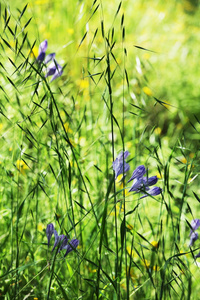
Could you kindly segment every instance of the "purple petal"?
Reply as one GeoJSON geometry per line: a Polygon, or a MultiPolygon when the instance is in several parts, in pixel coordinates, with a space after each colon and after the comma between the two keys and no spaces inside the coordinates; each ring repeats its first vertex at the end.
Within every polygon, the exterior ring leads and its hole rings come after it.
{"type": "Polygon", "coordinates": [[[191,222],[191,226],[192,228],[190,234],[191,236],[192,232],[193,232],[199,228],[200,224],[200,219],[193,219],[191,222]]]}
{"type": "Polygon", "coordinates": [[[52,251],[53,252],[56,247],[65,237],[65,235],[58,235],[57,231],[55,230],[54,229],[54,234],[55,240],[54,245],[52,251]]]}
{"type": "Polygon", "coordinates": [[[148,190],[148,194],[146,194],[140,197],[140,199],[141,199],[150,195],[152,196],[156,196],[160,194],[162,191],[163,190],[159,187],[154,187],[148,190]]]}
{"type": "Polygon", "coordinates": [[[63,72],[61,65],[59,71],[57,68],[55,73],[51,80],[51,82],[62,75],[63,73],[63,72]]]}
{"type": "Polygon", "coordinates": [[[196,258],[200,257],[200,251],[196,256],[195,254],[195,258],[196,258]]]}
{"type": "Polygon", "coordinates": [[[38,61],[42,62],[44,60],[45,56],[45,52],[42,52],[38,55],[37,60],[38,61]]]}
{"type": "Polygon", "coordinates": [[[46,64],[55,59],[55,53],[50,53],[52,54],[48,54],[45,59],[44,62],[44,64],[46,64]]]}
{"type": "Polygon", "coordinates": [[[79,244],[79,240],[75,239],[72,239],[68,245],[62,248],[65,249],[66,249],[66,253],[65,253],[64,257],[70,252],[76,249],[79,244]]]}
{"type": "Polygon", "coordinates": [[[130,168],[129,164],[125,162],[125,160],[129,155],[130,153],[127,151],[122,152],[124,151],[122,151],[117,157],[113,163],[112,166],[115,173],[115,180],[120,174],[124,174],[123,173],[128,171],[130,168]]]}
{"type": "Polygon", "coordinates": [[[140,179],[134,179],[132,186],[129,190],[129,192],[134,191],[140,192],[139,191],[143,184],[143,178],[138,178],[140,179]]]}
{"type": "Polygon", "coordinates": [[[49,248],[51,238],[54,232],[54,225],[51,223],[47,225],[46,232],[47,237],[48,241],[48,246],[49,248]]]}
{"type": "Polygon", "coordinates": [[[69,239],[68,240],[67,236],[65,236],[60,247],[59,252],[64,249],[65,249],[65,248],[68,243],[69,239]]]}
{"type": "Polygon", "coordinates": [[[39,54],[37,58],[37,61],[42,62],[44,61],[45,57],[45,53],[47,49],[48,44],[47,41],[48,40],[46,40],[42,42],[39,47],[39,54]]]}
{"type": "Polygon", "coordinates": [[[132,180],[137,178],[138,179],[142,177],[146,172],[146,170],[144,166],[145,165],[140,165],[142,166],[138,166],[133,172],[131,177],[128,181],[128,182],[132,181],[132,180]]]}
{"type": "Polygon", "coordinates": [[[45,40],[40,44],[39,49],[39,53],[44,52],[45,53],[47,49],[48,45],[48,44],[47,40],[45,40]]]}
{"type": "Polygon", "coordinates": [[[194,232],[193,232],[190,237],[190,242],[189,247],[193,246],[194,242],[198,239],[198,233],[194,232]]]}
{"type": "Polygon", "coordinates": [[[143,177],[144,185],[147,186],[151,186],[157,183],[158,180],[157,176],[153,176],[148,178],[147,177],[143,177]]]}
{"type": "Polygon", "coordinates": [[[56,79],[58,77],[62,75],[63,71],[61,66],[54,60],[47,69],[47,72],[45,76],[46,77],[54,75],[51,80],[52,81],[56,79]]]}

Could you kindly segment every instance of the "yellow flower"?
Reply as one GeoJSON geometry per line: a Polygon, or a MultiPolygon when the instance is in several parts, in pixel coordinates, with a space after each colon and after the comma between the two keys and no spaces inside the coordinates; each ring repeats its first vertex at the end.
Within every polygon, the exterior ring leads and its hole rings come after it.
{"type": "Polygon", "coordinates": [[[154,95],[153,94],[150,88],[146,86],[144,88],[143,86],[143,91],[146,95],[150,96],[154,95]]]}
{"type": "Polygon", "coordinates": [[[158,172],[157,171],[156,175],[158,179],[161,179],[162,178],[162,174],[161,174],[158,172]]]}
{"type": "Polygon", "coordinates": [[[153,247],[158,248],[159,246],[159,242],[156,241],[152,241],[151,244],[153,247]]]}
{"type": "Polygon", "coordinates": [[[82,90],[88,88],[89,87],[89,83],[88,79],[80,79],[82,80],[78,80],[77,83],[78,87],[82,90]]]}
{"type": "Polygon", "coordinates": [[[24,175],[25,174],[25,170],[29,169],[29,168],[23,160],[17,160],[16,165],[17,169],[24,175]]]}
{"type": "Polygon", "coordinates": [[[155,128],[154,132],[156,133],[154,134],[160,135],[162,131],[160,127],[156,127],[158,128],[155,128]]]}
{"type": "Polygon", "coordinates": [[[133,226],[129,224],[128,223],[127,228],[130,230],[134,229],[133,228],[133,226]]]}
{"type": "Polygon", "coordinates": [[[37,57],[39,51],[37,46],[34,46],[30,53],[30,55],[32,58],[37,57]]]}
{"type": "Polygon", "coordinates": [[[2,130],[3,126],[2,122],[1,124],[0,122],[0,132],[2,130]]]}
{"type": "Polygon", "coordinates": [[[39,231],[43,231],[44,228],[45,230],[45,225],[42,223],[38,223],[38,226],[37,227],[39,231]]]}
{"type": "Polygon", "coordinates": [[[189,154],[190,158],[194,158],[195,154],[193,153],[191,153],[189,154]]]}
{"type": "Polygon", "coordinates": [[[152,267],[149,261],[145,259],[143,260],[142,261],[142,265],[144,265],[147,269],[151,269],[151,268],[155,271],[159,271],[160,268],[156,265],[155,265],[152,267]]]}
{"type": "Polygon", "coordinates": [[[67,133],[71,133],[69,134],[73,133],[73,131],[70,127],[68,122],[67,121],[64,125],[64,127],[67,133]]]}
{"type": "Polygon", "coordinates": [[[136,258],[138,257],[137,253],[129,246],[128,245],[126,249],[128,253],[128,254],[133,257],[136,258]]]}
{"type": "Polygon", "coordinates": [[[74,33],[74,29],[72,28],[68,28],[67,31],[68,34],[71,35],[74,33]]]}
{"type": "Polygon", "coordinates": [[[181,162],[185,164],[187,163],[187,160],[184,156],[182,159],[181,157],[181,162]]]}

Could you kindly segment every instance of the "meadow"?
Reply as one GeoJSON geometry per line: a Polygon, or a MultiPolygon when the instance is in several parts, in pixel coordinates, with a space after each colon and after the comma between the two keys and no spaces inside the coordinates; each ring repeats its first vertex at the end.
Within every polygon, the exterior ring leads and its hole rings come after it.
{"type": "Polygon", "coordinates": [[[159,0],[109,0],[54,0],[6,1],[0,0],[0,193],[0,299],[10,300],[43,299],[143,299],[199,299],[200,259],[200,241],[197,234],[200,229],[199,145],[200,123],[200,74],[198,61],[200,52],[200,12],[198,0],[163,1],[159,0]]]}

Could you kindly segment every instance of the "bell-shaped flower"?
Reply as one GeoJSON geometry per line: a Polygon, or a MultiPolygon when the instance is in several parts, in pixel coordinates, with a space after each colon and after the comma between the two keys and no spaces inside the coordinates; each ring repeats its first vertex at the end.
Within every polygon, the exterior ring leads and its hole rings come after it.
{"type": "Polygon", "coordinates": [[[54,230],[54,234],[55,240],[54,245],[52,251],[53,252],[56,247],[56,246],[60,244],[63,239],[64,241],[65,235],[61,234],[63,235],[58,235],[58,234],[56,230],[54,230]]]}
{"type": "Polygon", "coordinates": [[[149,177],[143,177],[143,182],[145,186],[151,186],[156,184],[158,180],[157,176],[153,176],[151,177],[147,178],[149,177]]]}
{"type": "Polygon", "coordinates": [[[130,193],[131,191],[140,192],[142,190],[146,190],[150,189],[148,187],[153,185],[157,183],[158,179],[157,176],[153,176],[148,178],[146,177],[142,177],[134,179],[132,186],[129,191],[130,193]]]}
{"type": "Polygon", "coordinates": [[[145,165],[141,165],[137,167],[133,172],[131,178],[127,181],[129,182],[135,179],[139,179],[139,178],[143,177],[143,176],[146,172],[146,170],[144,166],[145,165]]]}
{"type": "Polygon", "coordinates": [[[49,248],[51,238],[54,232],[54,225],[51,223],[47,225],[46,232],[47,237],[48,241],[48,246],[49,248]]]}
{"type": "Polygon", "coordinates": [[[196,256],[195,254],[195,258],[196,258],[200,257],[200,251],[196,256]]]}
{"type": "Polygon", "coordinates": [[[150,189],[149,188],[147,195],[146,193],[142,196],[139,198],[141,199],[148,196],[156,196],[162,193],[162,189],[159,187],[155,187],[157,186],[154,187],[150,189]]]}
{"type": "Polygon", "coordinates": [[[52,63],[51,63],[47,69],[47,72],[45,76],[46,77],[54,75],[53,76],[51,80],[52,81],[56,79],[58,77],[62,75],[63,71],[62,67],[58,64],[56,60],[54,59],[52,63]]]}
{"type": "Polygon", "coordinates": [[[45,58],[45,54],[48,46],[48,44],[47,40],[45,40],[40,44],[39,49],[39,53],[37,59],[37,61],[42,62],[43,62],[45,58]]]}
{"type": "Polygon", "coordinates": [[[122,151],[117,157],[113,163],[112,164],[113,169],[115,173],[115,178],[116,180],[119,175],[124,173],[128,171],[130,168],[129,164],[125,162],[126,158],[128,157],[130,153],[127,151],[122,152],[124,151],[122,151]]]}
{"type": "Polygon", "coordinates": [[[190,236],[190,242],[189,247],[193,246],[194,242],[198,239],[198,233],[194,232],[192,232],[192,234],[190,236]]]}
{"type": "Polygon", "coordinates": [[[54,53],[50,53],[52,54],[48,54],[45,59],[44,62],[44,64],[46,64],[55,59],[55,55],[57,54],[54,53]]]}
{"type": "Polygon", "coordinates": [[[76,249],[79,244],[79,240],[75,239],[72,239],[67,245],[62,248],[63,249],[67,250],[66,251],[66,254],[65,252],[64,257],[70,252],[76,249]]]}
{"type": "Polygon", "coordinates": [[[200,219],[193,219],[191,222],[191,228],[192,228],[190,232],[190,235],[196,230],[199,228],[200,224],[200,219]]]}

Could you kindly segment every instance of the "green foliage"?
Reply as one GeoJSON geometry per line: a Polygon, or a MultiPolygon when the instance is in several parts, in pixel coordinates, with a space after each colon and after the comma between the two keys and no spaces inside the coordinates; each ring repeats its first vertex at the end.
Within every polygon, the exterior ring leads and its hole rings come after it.
{"type": "Polygon", "coordinates": [[[193,258],[198,252],[198,240],[191,250],[188,246],[191,219],[198,218],[199,198],[199,139],[200,107],[198,103],[199,91],[198,45],[200,41],[198,1],[108,1],[69,1],[33,0],[28,3],[20,1],[1,2],[0,13],[0,100],[0,181],[0,216],[1,220],[0,239],[0,296],[6,299],[106,299],[194,299],[200,291],[198,283],[199,263],[193,258]],[[138,194],[128,193],[132,183],[127,183],[134,169],[142,163],[148,169],[150,174],[158,176],[163,192],[161,196],[139,199],[138,194]],[[71,238],[77,238],[80,242],[78,249],[69,253],[66,257],[61,253],[53,252],[47,247],[46,226],[52,222],[58,230],[71,238]],[[49,53],[56,52],[56,57],[63,68],[63,75],[52,82],[45,77],[46,67],[36,62],[40,43],[47,38],[49,53]],[[127,150],[131,153],[128,160],[131,169],[121,183],[114,180],[112,163],[121,150],[127,150]]]}

